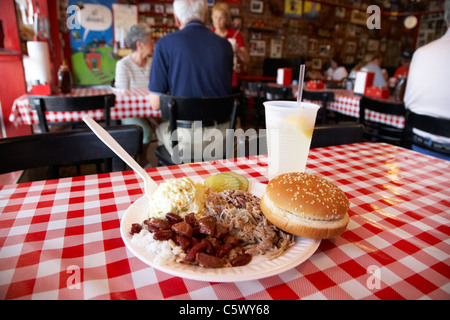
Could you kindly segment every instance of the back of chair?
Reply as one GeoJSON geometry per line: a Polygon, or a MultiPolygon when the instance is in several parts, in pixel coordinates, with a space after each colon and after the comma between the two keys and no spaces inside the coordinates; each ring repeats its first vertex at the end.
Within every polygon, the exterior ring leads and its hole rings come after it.
{"type": "Polygon", "coordinates": [[[292,87],[288,86],[279,86],[281,87],[275,86],[266,86],[265,90],[266,94],[266,99],[269,100],[296,100],[293,96],[292,87]]]}
{"type": "MultiPolygon", "coordinates": [[[[172,133],[177,129],[177,120],[186,121],[202,121],[204,126],[208,126],[215,121],[219,123],[230,121],[229,129],[234,129],[236,124],[236,120],[239,101],[239,95],[234,95],[222,97],[198,98],[177,97],[166,95],[160,95],[160,101],[161,113],[162,117],[170,120],[170,129],[172,133]]],[[[173,147],[177,144],[177,141],[172,141],[173,147]]]]}
{"type": "Polygon", "coordinates": [[[424,141],[418,137],[413,141],[414,136],[413,129],[415,128],[420,130],[431,134],[445,137],[450,138],[450,119],[437,118],[426,115],[422,115],[414,113],[408,110],[406,113],[405,120],[404,139],[403,146],[411,149],[413,143],[423,148],[448,155],[450,152],[429,141],[424,141]]]}
{"type": "Polygon", "coordinates": [[[263,103],[265,100],[265,94],[266,84],[263,82],[255,82],[243,81],[242,83],[243,99],[243,103],[245,110],[243,110],[242,115],[241,122],[245,123],[246,112],[249,112],[247,105],[247,98],[254,98],[254,115],[255,119],[254,124],[258,129],[261,122],[261,111],[265,109],[263,109],[263,103]]]}
{"type": "MultiPolygon", "coordinates": [[[[83,162],[90,161],[110,159],[117,156],[89,129],[76,129],[78,130],[62,131],[36,134],[6,138],[0,139],[0,154],[5,155],[0,157],[0,173],[4,173],[46,166],[66,166],[83,162]]],[[[140,153],[142,148],[142,127],[135,125],[123,125],[115,127],[108,127],[107,130],[115,140],[117,140],[129,154],[136,155],[140,153]]],[[[109,165],[105,164],[105,171],[109,173],[112,169],[109,165]]],[[[51,176],[48,178],[57,178],[57,176],[51,176]]]]}
{"type": "Polygon", "coordinates": [[[102,110],[106,127],[110,125],[110,110],[115,104],[115,94],[103,94],[105,95],[85,96],[78,96],[74,97],[64,96],[29,96],[29,100],[31,108],[36,110],[39,120],[39,125],[42,132],[49,132],[47,119],[45,113],[46,111],[61,112],[79,111],[98,110],[102,110]]]}
{"type": "Polygon", "coordinates": [[[321,121],[322,124],[325,124],[327,120],[327,113],[328,103],[334,101],[334,92],[330,91],[315,91],[303,90],[302,97],[302,99],[313,101],[313,102],[318,101],[322,102],[322,106],[319,111],[319,117],[321,121]]]}
{"type": "Polygon", "coordinates": [[[336,125],[321,125],[315,126],[313,133],[311,144],[310,148],[315,148],[348,144],[363,142],[363,126],[360,124],[338,124],[336,125]]]}
{"type": "Polygon", "coordinates": [[[359,121],[364,127],[364,136],[368,141],[379,142],[386,142],[397,145],[400,145],[402,141],[403,129],[397,128],[389,125],[367,120],[366,115],[366,110],[371,110],[382,114],[404,116],[405,114],[405,108],[403,103],[399,103],[370,98],[365,96],[360,99],[359,107],[360,109],[359,121]]]}

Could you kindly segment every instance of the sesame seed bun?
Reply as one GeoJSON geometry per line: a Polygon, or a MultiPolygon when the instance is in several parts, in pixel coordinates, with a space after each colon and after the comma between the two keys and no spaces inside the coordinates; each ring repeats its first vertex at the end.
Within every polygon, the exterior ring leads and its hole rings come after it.
{"type": "Polygon", "coordinates": [[[348,211],[349,207],[349,202],[344,192],[335,185],[329,181],[316,175],[305,173],[294,172],[280,175],[270,181],[262,198],[260,204],[263,213],[269,221],[279,228],[292,234],[308,238],[319,239],[323,239],[332,238],[338,236],[344,232],[349,221],[348,211]]]}

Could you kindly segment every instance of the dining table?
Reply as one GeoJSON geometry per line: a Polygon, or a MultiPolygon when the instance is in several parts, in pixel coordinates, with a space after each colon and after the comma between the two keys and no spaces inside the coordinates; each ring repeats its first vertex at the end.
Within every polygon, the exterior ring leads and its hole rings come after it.
{"type": "MultiPolygon", "coordinates": [[[[161,115],[160,110],[154,110],[150,108],[149,95],[149,90],[146,88],[121,89],[110,87],[103,87],[99,88],[90,87],[86,88],[73,88],[70,93],[65,94],[59,93],[54,95],[72,97],[81,96],[87,96],[109,94],[115,94],[115,105],[111,110],[110,116],[112,120],[119,120],[124,118],[139,117],[158,117],[161,115]]],[[[37,112],[31,108],[28,98],[30,94],[24,94],[14,100],[9,119],[10,122],[16,125],[31,125],[39,123],[37,112]]],[[[103,119],[103,110],[90,110],[88,111],[54,112],[46,112],[46,117],[49,122],[61,122],[82,121],[82,118],[87,114],[95,120],[99,120],[103,119]]]]}
{"type": "MultiPolygon", "coordinates": [[[[341,235],[330,239],[314,240],[316,244],[304,259],[289,261],[290,267],[257,275],[252,279],[244,265],[236,279],[228,275],[229,270],[218,270],[215,280],[202,280],[203,267],[195,274],[184,276],[158,267],[136,256],[121,232],[122,223],[132,207],[142,199],[144,191],[143,180],[133,171],[115,172],[0,186],[0,299],[70,299],[217,300],[281,300],[314,299],[344,300],[450,299],[450,162],[385,143],[364,142],[360,143],[311,149],[305,172],[321,176],[341,188],[349,200],[349,225],[341,235]]],[[[265,187],[267,183],[267,154],[247,157],[192,163],[145,169],[158,184],[169,179],[187,177],[200,182],[210,175],[231,170],[245,176],[252,185],[265,187]]],[[[270,261],[276,267],[281,256],[270,261]]]]}

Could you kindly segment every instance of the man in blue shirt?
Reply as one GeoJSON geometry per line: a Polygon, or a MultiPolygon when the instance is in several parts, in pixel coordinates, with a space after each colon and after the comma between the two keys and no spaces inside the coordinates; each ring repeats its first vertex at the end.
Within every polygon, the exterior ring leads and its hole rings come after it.
{"type": "Polygon", "coordinates": [[[176,23],[180,30],[165,36],[157,41],[154,52],[149,84],[151,108],[159,110],[159,94],[188,97],[210,97],[231,95],[232,91],[233,50],[228,40],[216,35],[203,24],[207,13],[207,6],[204,0],[175,0],[174,5],[174,14],[176,23]]]}
{"type": "MultiPolygon", "coordinates": [[[[173,96],[190,97],[194,98],[227,96],[232,94],[233,50],[228,40],[213,33],[204,23],[208,14],[206,0],[175,0],[173,5],[175,21],[180,30],[165,36],[158,40],[154,50],[149,85],[151,109],[160,110],[160,102],[159,95],[164,94],[169,94],[173,96]]],[[[195,141],[194,131],[196,130],[193,124],[181,126],[179,123],[177,131],[179,152],[187,158],[194,154],[198,155],[198,150],[203,151],[210,140],[221,144],[217,137],[211,138],[217,130],[209,129],[218,129],[222,134],[222,138],[226,137],[225,132],[228,127],[228,123],[217,124],[202,129],[202,141],[195,141]]],[[[164,145],[171,155],[173,155],[169,122],[162,122],[156,130],[159,145],[164,145]]],[[[209,159],[204,155],[204,159],[209,159]]]]}

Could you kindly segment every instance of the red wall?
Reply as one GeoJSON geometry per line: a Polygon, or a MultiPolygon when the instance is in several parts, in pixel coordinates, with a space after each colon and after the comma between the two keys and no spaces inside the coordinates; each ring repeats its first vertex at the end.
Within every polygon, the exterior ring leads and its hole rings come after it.
{"type": "Polygon", "coordinates": [[[4,44],[5,49],[15,51],[14,55],[4,51],[0,53],[0,99],[6,132],[7,136],[13,136],[27,134],[31,133],[29,126],[20,126],[16,128],[8,119],[14,99],[25,93],[26,93],[26,86],[19,40],[18,30],[14,4],[14,0],[1,0],[0,18],[3,22],[4,33],[5,37],[4,44]]]}

